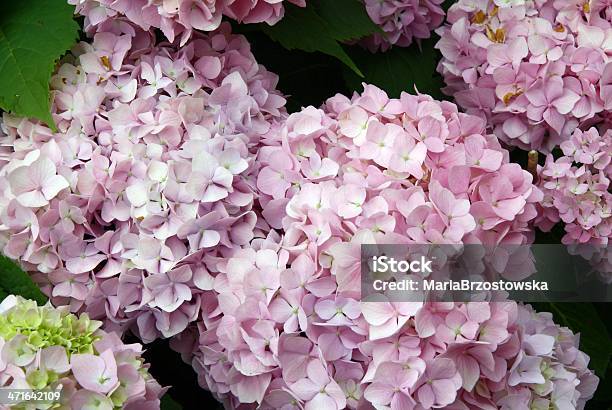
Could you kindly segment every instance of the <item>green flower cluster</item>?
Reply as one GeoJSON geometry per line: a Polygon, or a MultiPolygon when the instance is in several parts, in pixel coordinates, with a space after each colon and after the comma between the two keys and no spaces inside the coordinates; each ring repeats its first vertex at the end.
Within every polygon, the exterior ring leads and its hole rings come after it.
{"type": "Polygon", "coordinates": [[[87,314],[83,314],[79,317],[71,313],[66,308],[55,308],[49,304],[40,307],[33,301],[24,299],[17,296],[15,305],[9,310],[0,316],[0,337],[9,341],[19,334],[26,337],[27,342],[25,347],[35,351],[51,346],[63,346],[69,355],[73,353],[94,353],[93,343],[101,338],[94,333],[100,328],[102,322],[91,320],[87,314]]]}
{"type": "Polygon", "coordinates": [[[59,393],[41,402],[32,402],[28,397],[21,398],[9,408],[16,410],[50,409],[61,410],[117,410],[121,409],[138,410],[154,410],[160,407],[160,398],[165,391],[148,372],[148,368],[141,356],[142,346],[138,344],[125,345],[118,334],[101,329],[101,322],[92,320],[85,314],[78,316],[69,312],[65,307],[55,308],[49,304],[42,306],[18,296],[9,295],[0,305],[0,387],[59,393]]]}

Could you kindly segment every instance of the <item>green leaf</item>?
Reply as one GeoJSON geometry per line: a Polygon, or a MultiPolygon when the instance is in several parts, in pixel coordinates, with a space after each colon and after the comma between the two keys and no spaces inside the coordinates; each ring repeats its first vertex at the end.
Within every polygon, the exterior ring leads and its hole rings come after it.
{"type": "Polygon", "coordinates": [[[41,120],[54,127],[50,109],[49,81],[54,69],[55,61],[63,55],[74,43],[77,38],[79,28],[73,17],[74,7],[61,0],[20,0],[18,1],[2,1],[0,7],[0,108],[20,116],[33,117],[41,120]]]}
{"type": "Polygon", "coordinates": [[[434,47],[436,40],[432,38],[421,42],[421,50],[416,43],[407,48],[393,47],[386,52],[374,54],[357,46],[351,48],[350,53],[351,57],[361,69],[364,74],[364,78],[359,78],[350,72],[345,71],[345,81],[350,89],[356,91],[362,91],[362,82],[375,85],[386,91],[390,97],[398,97],[402,91],[413,93],[415,87],[422,93],[426,93],[437,99],[443,99],[444,97],[440,90],[444,86],[441,77],[436,74],[437,52],[434,47]]]}
{"type": "Polygon", "coordinates": [[[605,376],[612,354],[612,347],[611,338],[605,325],[600,318],[598,312],[591,303],[542,303],[534,304],[539,311],[544,310],[550,311],[553,315],[556,323],[569,328],[574,332],[580,332],[580,349],[590,356],[589,366],[597,375],[601,377],[605,376]]]}
{"type": "Polygon", "coordinates": [[[162,397],[161,402],[161,410],[182,410],[182,406],[176,402],[167,394],[162,397]]]}
{"type": "Polygon", "coordinates": [[[285,17],[278,23],[273,26],[262,25],[262,30],[273,40],[280,43],[284,47],[290,50],[298,49],[309,52],[314,52],[318,51],[335,57],[348,66],[353,72],[362,77],[363,75],[359,69],[351,59],[335,37],[333,32],[338,29],[332,29],[329,23],[318,14],[313,6],[302,8],[287,4],[285,17]]]}
{"type": "Polygon", "coordinates": [[[333,38],[339,41],[345,41],[358,39],[382,31],[369,17],[363,3],[357,0],[320,0],[314,3],[318,14],[328,23],[328,27],[333,38]]]}
{"type": "Polygon", "coordinates": [[[44,304],[47,299],[45,296],[27,274],[21,270],[19,266],[9,259],[0,255],[0,298],[4,298],[9,294],[13,294],[22,296],[25,298],[34,300],[39,304],[44,304]]]}

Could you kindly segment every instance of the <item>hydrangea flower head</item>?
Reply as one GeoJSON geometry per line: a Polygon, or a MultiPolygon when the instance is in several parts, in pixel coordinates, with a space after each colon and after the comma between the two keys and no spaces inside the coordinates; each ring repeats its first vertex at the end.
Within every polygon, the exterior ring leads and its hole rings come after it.
{"type": "MultiPolygon", "coordinates": [[[[52,403],[44,404],[53,408],[65,409],[84,408],[112,410],[116,408],[135,409],[159,409],[161,396],[165,391],[149,374],[141,356],[141,345],[125,345],[116,334],[100,330],[101,322],[90,320],[87,314],[76,316],[64,308],[53,308],[50,304],[40,307],[34,302],[10,294],[0,305],[0,388],[16,389],[60,391],[60,398],[52,403]]],[[[16,409],[30,409],[31,405],[24,402],[10,407],[16,409]]]]}
{"type": "Polygon", "coordinates": [[[564,141],[568,141],[576,127],[585,128],[602,121],[610,122],[608,113],[612,105],[609,89],[612,72],[610,53],[612,46],[612,22],[604,2],[547,0],[543,1],[477,1],[461,0],[452,5],[448,13],[448,24],[437,31],[442,36],[437,45],[443,56],[437,68],[447,82],[446,93],[453,96],[459,105],[468,112],[484,116],[493,132],[504,142],[526,149],[535,149],[547,153],[564,141]]]}
{"type": "Polygon", "coordinates": [[[201,262],[203,258],[223,256],[248,243],[266,226],[258,226],[253,204],[255,195],[256,155],[262,136],[269,132],[273,122],[285,117],[284,99],[276,89],[277,77],[257,64],[244,37],[232,34],[228,24],[207,35],[196,35],[180,49],[167,43],[155,44],[152,35],[119,19],[111,31],[95,33],[92,44],[79,43],[52,78],[53,110],[57,133],[39,123],[5,114],[0,144],[0,247],[4,254],[21,262],[56,305],[69,305],[72,311],[83,311],[119,330],[131,326],[146,341],[177,334],[198,316],[202,292],[207,286],[208,273],[201,262]]]}
{"type": "Polygon", "coordinates": [[[200,382],[229,408],[296,409],[382,408],[395,410],[439,408],[460,409],[483,408],[526,409],[558,403],[573,408],[582,408],[597,386],[597,379],[587,368],[588,359],[577,347],[578,339],[569,330],[556,326],[549,314],[539,314],[514,302],[360,302],[360,243],[440,244],[523,244],[532,241],[528,225],[536,216],[536,203],[543,197],[529,173],[508,162],[508,154],[492,135],[486,134],[483,119],[459,112],[453,103],[434,101],[430,96],[404,94],[393,100],[377,87],[366,85],[363,92],[348,98],[339,94],[329,99],[319,110],[311,106],[291,115],[268,136],[257,157],[261,168],[257,178],[263,217],[274,230],[228,258],[206,261],[210,276],[198,323],[171,341],[198,372],[200,382]]]}
{"type": "MultiPolygon", "coordinates": [[[[144,30],[148,30],[153,27],[161,30],[169,41],[173,42],[176,38],[180,38],[181,45],[186,43],[194,31],[214,31],[221,25],[222,17],[226,16],[239,22],[248,23],[265,23],[273,25],[283,18],[284,14],[283,0],[165,0],[153,2],[145,0],[68,0],[68,3],[76,6],[76,12],[85,16],[85,29],[89,34],[98,31],[106,31],[108,27],[113,25],[113,21],[123,16],[144,30]]],[[[301,7],[305,7],[305,0],[286,0],[301,7]]]]}
{"type": "Polygon", "coordinates": [[[382,33],[376,33],[363,41],[368,48],[374,51],[379,49],[383,51],[394,45],[407,48],[414,40],[426,39],[430,37],[433,30],[441,25],[444,20],[445,14],[441,6],[444,0],[429,0],[417,2],[410,0],[365,0],[366,10],[372,21],[380,27],[382,33]]]}
{"type": "Polygon", "coordinates": [[[539,208],[539,215],[536,224],[541,230],[548,231],[557,223],[562,222],[565,226],[565,234],[562,239],[562,243],[569,245],[571,251],[582,255],[592,262],[608,283],[612,278],[612,264],[609,257],[609,242],[612,235],[612,194],[610,190],[610,177],[612,173],[612,130],[608,130],[601,135],[594,126],[587,131],[576,130],[570,139],[561,144],[562,156],[556,159],[551,155],[547,156],[545,164],[538,169],[539,177],[538,184],[544,193],[544,198],[539,208]]]}

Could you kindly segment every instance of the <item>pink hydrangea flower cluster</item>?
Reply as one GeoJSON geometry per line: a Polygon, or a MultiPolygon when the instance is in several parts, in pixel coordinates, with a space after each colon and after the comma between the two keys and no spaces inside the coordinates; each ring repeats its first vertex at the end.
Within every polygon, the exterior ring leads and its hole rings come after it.
{"type": "Polygon", "coordinates": [[[385,51],[394,45],[405,47],[409,46],[415,40],[430,38],[432,31],[444,22],[445,13],[441,6],[444,0],[427,0],[423,1],[401,0],[365,0],[366,10],[372,21],[379,26],[382,32],[373,34],[362,42],[372,51],[380,50],[385,51]]]}
{"type": "Polygon", "coordinates": [[[72,311],[86,310],[92,317],[107,320],[109,326],[124,327],[136,322],[138,334],[146,341],[177,334],[199,315],[201,289],[206,288],[207,273],[200,263],[203,257],[225,255],[250,242],[260,229],[252,208],[255,192],[254,161],[261,135],[269,131],[272,121],[284,117],[284,98],[275,89],[278,77],[257,64],[244,37],[231,34],[228,24],[207,35],[197,35],[179,50],[167,44],[154,45],[152,36],[120,20],[113,31],[95,33],[92,44],[79,43],[70,61],[62,64],[52,80],[54,98],[53,113],[58,132],[30,120],[5,115],[0,145],[0,246],[4,254],[21,262],[56,305],[70,305],[72,311]]]}
{"type": "MultiPolygon", "coordinates": [[[[221,25],[222,17],[226,16],[239,22],[246,23],[265,23],[273,25],[283,18],[284,14],[283,0],[162,0],[158,1],[140,0],[68,0],[69,4],[75,5],[77,13],[85,16],[85,32],[92,33],[98,31],[106,31],[118,17],[124,16],[143,29],[159,28],[172,43],[177,37],[183,45],[191,36],[194,30],[207,31],[214,31],[221,25]]],[[[306,4],[305,0],[286,0],[303,8],[306,4]]]]}
{"type": "Polygon", "coordinates": [[[612,175],[612,129],[601,135],[594,127],[586,131],[576,130],[570,139],[560,145],[564,155],[556,160],[549,154],[543,167],[539,167],[539,185],[544,193],[544,199],[541,203],[542,211],[537,223],[540,228],[547,231],[558,221],[564,221],[566,233],[562,240],[564,244],[589,243],[597,245],[607,245],[612,233],[612,194],[610,190],[610,175],[612,175]]]}
{"type": "MultiPolygon", "coordinates": [[[[44,405],[12,399],[10,408],[15,410],[39,408],[112,410],[119,408],[129,410],[152,410],[160,408],[160,398],[166,391],[149,374],[141,356],[142,346],[138,344],[125,345],[115,333],[108,333],[100,329],[101,322],[91,321],[85,313],[78,318],[63,308],[54,308],[48,304],[40,308],[35,302],[10,295],[0,305],[0,388],[30,391],[47,391],[52,394],[46,397],[44,405]]],[[[8,406],[0,405],[1,409],[8,410],[8,406]]]]}
{"type": "MultiPolygon", "coordinates": [[[[280,131],[281,144],[270,144],[260,150],[258,158],[261,168],[257,180],[264,217],[275,228],[282,227],[291,246],[303,246],[312,242],[324,252],[337,242],[348,242],[364,233],[372,236],[380,243],[450,243],[525,244],[532,240],[527,224],[536,216],[536,204],[543,195],[532,183],[532,176],[518,165],[509,162],[508,152],[501,147],[494,136],[485,134],[485,121],[476,116],[460,113],[453,103],[435,101],[430,96],[404,94],[398,99],[390,99],[385,92],[374,86],[365,85],[364,92],[350,98],[340,95],[330,98],[320,110],[310,107],[289,116],[284,129],[280,131]]],[[[339,277],[339,283],[351,283],[352,279],[339,277]]]]}
{"type": "Polygon", "coordinates": [[[442,408],[453,409],[494,408],[508,410],[548,409],[552,407],[582,409],[595,390],[598,380],[587,368],[588,357],[578,349],[578,337],[569,330],[555,325],[550,314],[537,314],[529,307],[510,302],[430,303],[360,303],[357,299],[343,296],[335,279],[321,263],[311,251],[302,251],[288,264],[292,252],[275,245],[273,241],[264,241],[257,247],[243,251],[220,264],[202,311],[202,320],[192,334],[183,333],[172,343],[198,371],[201,386],[210,390],[227,408],[304,409],[384,408],[394,410],[442,408]]]}
{"type": "Polygon", "coordinates": [[[612,197],[610,179],[612,172],[612,130],[608,130],[601,135],[594,127],[586,131],[576,130],[568,141],[562,142],[561,147],[564,155],[556,160],[551,154],[547,156],[545,165],[538,170],[539,176],[538,184],[544,193],[544,199],[541,203],[541,210],[535,225],[546,232],[561,220],[564,224],[566,233],[562,239],[563,244],[574,245],[575,252],[585,256],[597,266],[601,272],[608,273],[605,280],[612,280],[612,261],[608,249],[609,241],[612,236],[612,197]],[[579,245],[591,245],[587,247],[579,245]]]}
{"type": "Polygon", "coordinates": [[[226,259],[208,259],[209,286],[201,307],[201,321],[171,342],[198,371],[201,385],[211,390],[228,408],[307,409],[381,408],[396,410],[496,408],[517,410],[548,407],[581,408],[596,388],[597,378],[587,369],[588,357],[578,350],[578,337],[554,324],[550,314],[539,314],[514,302],[433,303],[429,302],[360,302],[360,243],[530,243],[528,224],[536,215],[535,203],[543,198],[529,173],[508,162],[508,154],[492,135],[486,135],[482,118],[460,113],[454,103],[434,101],[430,96],[404,94],[398,99],[389,99],[381,89],[366,85],[363,93],[349,98],[340,95],[330,98],[320,110],[310,106],[293,115],[266,138],[257,158],[262,165],[257,180],[264,219],[276,230],[226,259]]]}
{"type": "Polygon", "coordinates": [[[584,129],[603,120],[609,121],[609,111],[612,107],[612,18],[608,1],[600,0],[460,0],[449,9],[448,20],[450,24],[437,30],[441,37],[437,45],[443,56],[438,68],[447,83],[446,93],[454,96],[458,104],[469,113],[483,115],[494,132],[502,141],[526,149],[535,149],[547,153],[562,142],[568,140],[577,127],[584,129]]]}

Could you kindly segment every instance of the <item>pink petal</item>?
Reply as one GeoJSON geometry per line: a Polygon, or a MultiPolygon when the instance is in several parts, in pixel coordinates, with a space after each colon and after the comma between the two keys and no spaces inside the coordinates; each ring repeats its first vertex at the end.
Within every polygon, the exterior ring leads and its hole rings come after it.
{"type": "Polygon", "coordinates": [[[295,393],[296,396],[302,400],[309,400],[313,398],[319,391],[320,387],[307,378],[304,378],[290,385],[291,390],[295,393]]]}
{"type": "Polygon", "coordinates": [[[377,326],[383,325],[385,323],[390,319],[395,312],[393,308],[389,303],[385,302],[363,302],[362,305],[362,313],[367,322],[372,325],[377,326]]]}
{"type": "Polygon", "coordinates": [[[85,388],[92,391],[105,394],[115,387],[118,381],[116,373],[117,371],[115,359],[111,350],[107,350],[99,356],[89,354],[72,354],[70,361],[72,371],[78,383],[85,388]]]}
{"type": "Polygon", "coordinates": [[[391,386],[381,383],[375,381],[366,388],[364,392],[364,397],[372,403],[380,405],[386,405],[390,403],[394,393],[391,386]]]}
{"type": "Polygon", "coordinates": [[[434,392],[432,388],[429,384],[425,384],[417,391],[417,396],[420,403],[425,409],[431,408],[435,402],[436,398],[434,392]]]}

